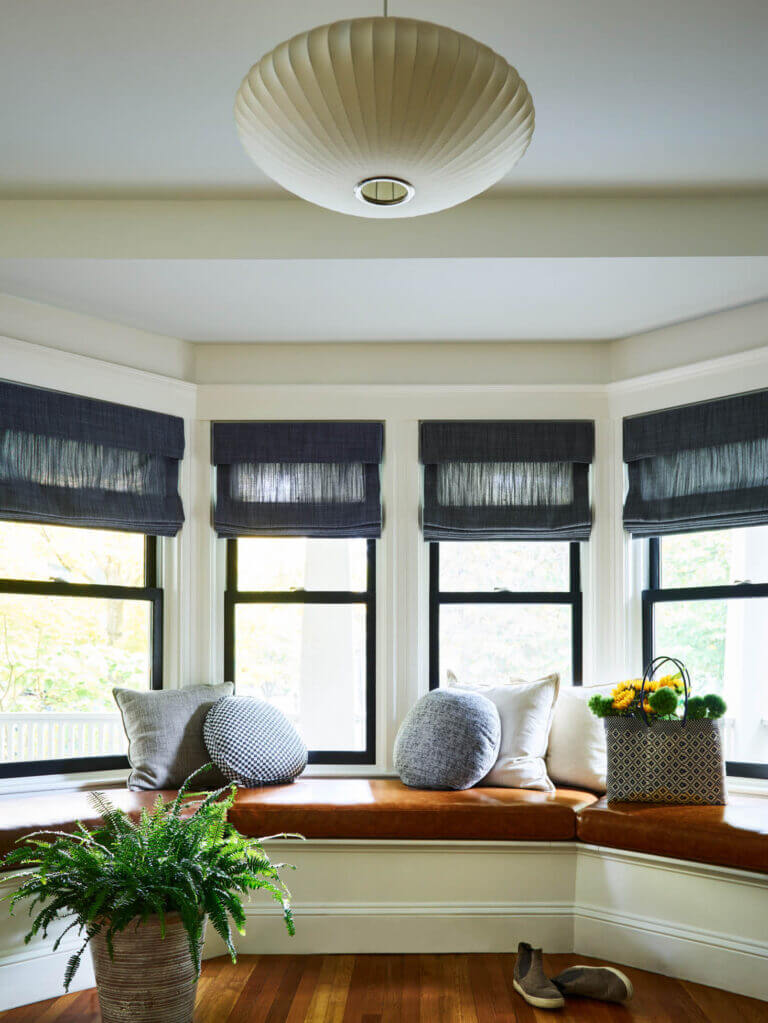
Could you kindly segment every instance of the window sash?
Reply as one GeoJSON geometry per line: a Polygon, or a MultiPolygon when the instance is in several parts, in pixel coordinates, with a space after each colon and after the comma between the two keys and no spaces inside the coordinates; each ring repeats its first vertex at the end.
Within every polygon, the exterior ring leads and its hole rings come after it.
{"type": "MultiPolygon", "coordinates": [[[[151,625],[150,690],[162,690],[163,681],[164,592],[158,583],[158,537],[145,536],[144,569],[145,585],[140,587],[8,579],[0,579],[0,592],[73,598],[98,598],[145,601],[151,605],[151,625]]],[[[35,761],[20,761],[0,764],[0,779],[86,772],[104,770],[128,770],[129,764],[127,756],[108,756],[76,757],[35,761]]]]}
{"type": "MultiPolygon", "coordinates": [[[[662,587],[660,558],[661,554],[659,537],[651,537],[648,542],[649,557],[648,568],[648,587],[642,591],[642,656],[644,665],[649,664],[655,655],[654,610],[657,603],[733,599],[768,598],[768,583],[755,584],[749,583],[667,588],[662,587]]],[[[737,761],[726,761],[726,772],[727,776],[760,779],[768,779],[768,764],[737,761]]]]}
{"type": "Polygon", "coordinates": [[[234,684],[237,693],[236,668],[236,607],[241,604],[251,604],[336,605],[351,604],[364,605],[366,610],[365,623],[366,679],[365,704],[366,714],[364,750],[309,750],[308,763],[315,764],[371,765],[376,762],[376,541],[367,538],[367,585],[365,591],[323,590],[272,590],[246,591],[238,589],[238,550],[236,538],[229,538],[227,544],[226,587],[224,597],[224,678],[234,684]]]}
{"type": "Polygon", "coordinates": [[[434,690],[440,688],[440,608],[444,605],[478,604],[505,605],[559,604],[571,606],[572,685],[581,685],[583,680],[583,601],[581,589],[580,544],[572,541],[569,545],[570,568],[569,591],[516,591],[500,590],[478,591],[445,591],[440,589],[439,552],[439,541],[429,543],[429,689],[434,690]]]}

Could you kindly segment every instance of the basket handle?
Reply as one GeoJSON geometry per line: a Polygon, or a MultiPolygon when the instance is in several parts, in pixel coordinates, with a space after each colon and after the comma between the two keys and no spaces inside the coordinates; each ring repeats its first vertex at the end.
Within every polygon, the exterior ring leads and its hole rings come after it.
{"type": "Polygon", "coordinates": [[[654,675],[663,663],[670,662],[676,666],[683,682],[684,690],[684,709],[681,723],[685,725],[687,718],[689,692],[691,686],[689,673],[683,662],[676,658],[664,655],[660,655],[649,662],[645,669],[640,692],[640,709],[646,725],[651,725],[644,707],[644,696],[646,683],[651,681],[654,675]]]}

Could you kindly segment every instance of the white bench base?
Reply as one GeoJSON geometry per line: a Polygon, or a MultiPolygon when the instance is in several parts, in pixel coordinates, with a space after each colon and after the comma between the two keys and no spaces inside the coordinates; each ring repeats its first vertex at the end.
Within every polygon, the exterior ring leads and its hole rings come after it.
{"type": "MultiPolygon", "coordinates": [[[[240,952],[260,954],[470,952],[513,952],[521,939],[552,952],[576,952],[768,1000],[768,876],[743,871],[576,843],[345,841],[312,840],[271,845],[274,855],[300,868],[284,875],[294,895],[297,935],[289,938],[272,899],[257,896],[249,905],[247,935],[237,940],[240,952]]],[[[27,918],[20,907],[13,918],[0,915],[0,1010],[62,994],[63,968],[77,941],[68,939],[54,955],[51,940],[22,945],[27,918]]],[[[76,991],[95,983],[87,956],[72,986],[76,991]]],[[[224,946],[209,932],[205,956],[221,955],[224,946]]],[[[3,895],[13,887],[12,875],[0,882],[3,895]]]]}

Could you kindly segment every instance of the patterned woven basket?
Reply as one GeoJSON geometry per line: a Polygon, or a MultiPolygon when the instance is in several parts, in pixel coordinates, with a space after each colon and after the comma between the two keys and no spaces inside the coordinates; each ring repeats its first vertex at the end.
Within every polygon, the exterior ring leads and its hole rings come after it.
{"type": "Polygon", "coordinates": [[[646,668],[640,693],[640,706],[644,721],[634,718],[608,717],[604,719],[607,743],[607,797],[609,802],[642,802],[699,805],[722,805],[726,803],[724,765],[719,724],[714,720],[687,720],[690,675],[681,661],[662,656],[654,659],[646,668]],[[683,680],[685,705],[682,719],[675,721],[649,721],[643,708],[646,686],[661,665],[669,661],[676,666],[683,680]]]}

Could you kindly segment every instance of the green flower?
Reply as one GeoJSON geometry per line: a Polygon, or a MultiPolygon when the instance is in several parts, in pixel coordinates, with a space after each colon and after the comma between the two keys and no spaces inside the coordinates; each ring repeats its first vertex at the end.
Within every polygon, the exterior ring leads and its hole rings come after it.
{"type": "Polygon", "coordinates": [[[673,688],[665,686],[660,688],[655,692],[650,694],[648,701],[653,711],[660,717],[668,718],[674,716],[678,705],[678,698],[677,694],[673,688]]]}
{"type": "Polygon", "coordinates": [[[688,702],[687,717],[691,720],[699,720],[705,718],[707,714],[707,709],[705,703],[704,698],[700,696],[694,696],[689,698],[688,702]]]}
{"type": "Polygon", "coordinates": [[[724,700],[718,694],[708,694],[702,699],[706,708],[708,717],[714,719],[722,717],[726,713],[727,706],[724,700]]]}
{"type": "Polygon", "coordinates": [[[588,706],[592,713],[599,718],[603,718],[609,716],[614,713],[613,708],[613,702],[612,697],[599,694],[595,694],[588,700],[588,706]]]}

